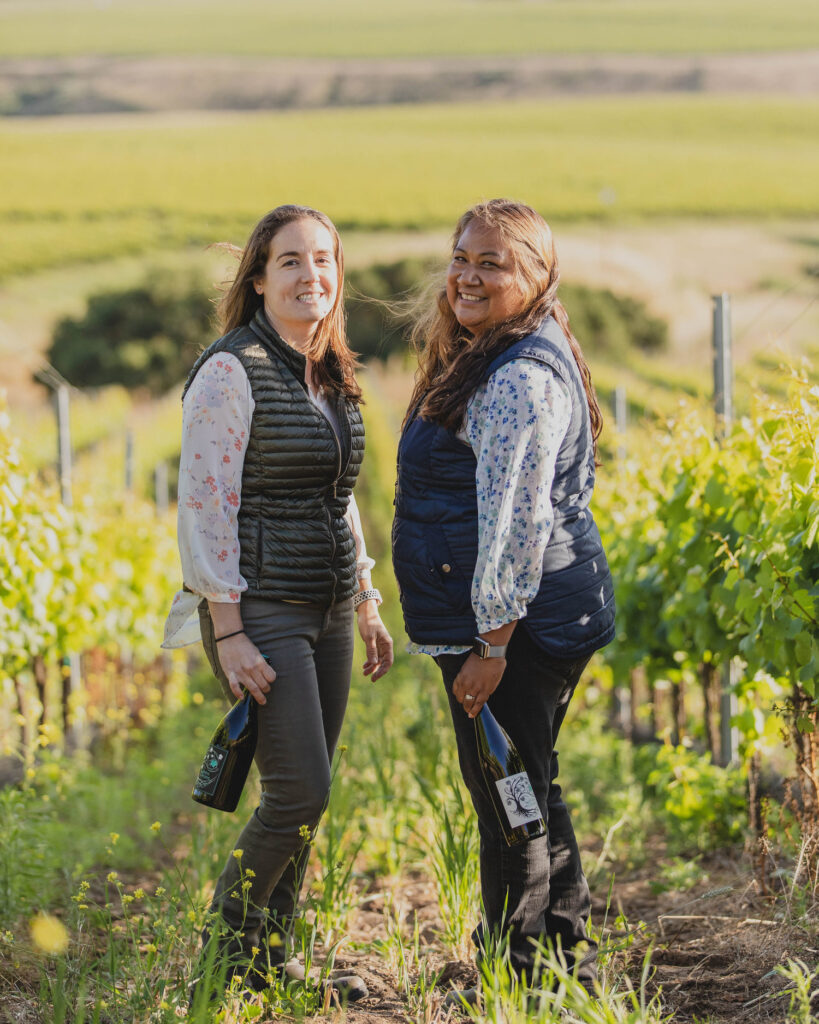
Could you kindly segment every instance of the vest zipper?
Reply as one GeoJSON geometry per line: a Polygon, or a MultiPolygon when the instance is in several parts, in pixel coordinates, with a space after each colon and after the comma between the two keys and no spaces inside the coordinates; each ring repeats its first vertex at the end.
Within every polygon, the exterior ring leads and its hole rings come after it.
{"type": "MultiPolygon", "coordinates": [[[[332,487],[332,496],[336,497],[337,486],[342,473],[342,467],[341,463],[342,455],[341,442],[330,420],[319,406],[311,400],[308,395],[308,401],[310,401],[314,408],[325,420],[329,428],[336,446],[337,456],[336,464],[337,468],[334,481],[332,487]]],[[[341,429],[341,423],[338,428],[341,429]]]]}

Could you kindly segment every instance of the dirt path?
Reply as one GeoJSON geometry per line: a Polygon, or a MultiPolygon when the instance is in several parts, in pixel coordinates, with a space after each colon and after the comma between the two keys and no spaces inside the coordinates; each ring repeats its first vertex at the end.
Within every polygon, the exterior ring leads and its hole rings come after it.
{"type": "Polygon", "coordinates": [[[464,57],[397,59],[313,59],[236,57],[22,58],[0,60],[0,111],[8,115],[42,115],[194,109],[250,110],[450,101],[455,96],[479,100],[502,100],[541,97],[664,92],[751,93],[808,96],[819,95],[819,50],[791,53],[672,55],[544,55],[509,57],[464,57]]]}
{"type": "MultiPolygon", "coordinates": [[[[614,951],[612,965],[616,975],[624,970],[638,992],[645,957],[650,947],[653,972],[648,988],[650,995],[660,991],[664,1009],[679,1024],[707,1020],[713,1024],[779,1024],[786,1019],[787,1000],[780,995],[787,984],[774,970],[792,957],[815,960],[809,931],[788,918],[787,909],[761,898],[747,863],[733,854],[716,854],[703,861],[700,882],[685,892],[654,893],[655,865],[615,878],[610,909],[606,908],[608,882],[602,878],[594,888],[593,919],[598,928],[605,921],[603,945],[614,951]]],[[[380,1024],[415,1019],[400,988],[395,966],[378,953],[361,951],[361,947],[387,938],[379,899],[372,900],[354,913],[350,923],[349,938],[336,959],[336,966],[355,971],[365,980],[371,996],[347,1008],[349,1024],[380,1024]]],[[[440,1004],[450,987],[471,987],[478,978],[472,959],[449,959],[438,938],[439,917],[435,885],[416,873],[391,886],[392,899],[409,934],[417,913],[422,949],[434,970],[443,972],[431,1002],[430,1021],[445,1020],[440,1004]]],[[[665,851],[657,848],[657,864],[665,851]]]]}

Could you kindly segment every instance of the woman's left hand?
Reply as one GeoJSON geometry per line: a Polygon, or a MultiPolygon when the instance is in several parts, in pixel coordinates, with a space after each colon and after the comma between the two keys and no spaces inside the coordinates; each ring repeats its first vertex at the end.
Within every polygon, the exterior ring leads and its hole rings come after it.
{"type": "Polygon", "coordinates": [[[367,659],[363,666],[363,674],[372,676],[373,682],[385,675],[393,663],[393,642],[380,617],[375,601],[365,601],[357,608],[358,630],[365,645],[367,659]]]}
{"type": "Polygon", "coordinates": [[[506,666],[506,658],[496,658],[482,659],[471,653],[464,663],[453,684],[453,693],[470,718],[475,718],[499,684],[506,666]]]}

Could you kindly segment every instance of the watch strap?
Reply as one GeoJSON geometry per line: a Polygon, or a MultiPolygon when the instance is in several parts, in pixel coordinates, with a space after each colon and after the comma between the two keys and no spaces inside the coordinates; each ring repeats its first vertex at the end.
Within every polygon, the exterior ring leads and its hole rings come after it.
{"type": "Polygon", "coordinates": [[[473,640],[472,652],[478,656],[482,661],[491,658],[506,658],[507,645],[492,645],[487,641],[480,637],[476,636],[473,640]]]}

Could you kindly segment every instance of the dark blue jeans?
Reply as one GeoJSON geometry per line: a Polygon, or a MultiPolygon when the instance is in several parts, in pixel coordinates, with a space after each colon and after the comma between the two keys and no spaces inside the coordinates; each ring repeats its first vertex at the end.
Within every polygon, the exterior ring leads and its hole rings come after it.
{"type": "MultiPolygon", "coordinates": [[[[571,968],[575,960],[572,950],[583,941],[589,948],[579,956],[578,979],[588,984],[596,978],[596,945],[585,935],[590,909],[590,895],[570,817],[557,782],[558,760],[555,744],[572,695],[589,658],[574,660],[553,659],[537,647],[521,625],[514,631],[507,653],[507,665],[499,685],[488,701],[489,707],[521,753],[547,827],[547,834],[520,846],[508,847],[503,836],[479,765],[474,724],[452,694],[452,685],[467,655],[441,655],[436,658],[448,693],[462,774],[479,819],[481,884],[486,924],[492,933],[508,935],[512,966],[532,981],[535,950],[530,939],[559,941],[571,968]]],[[[482,927],[473,934],[480,953],[482,946],[482,927]]]]}

